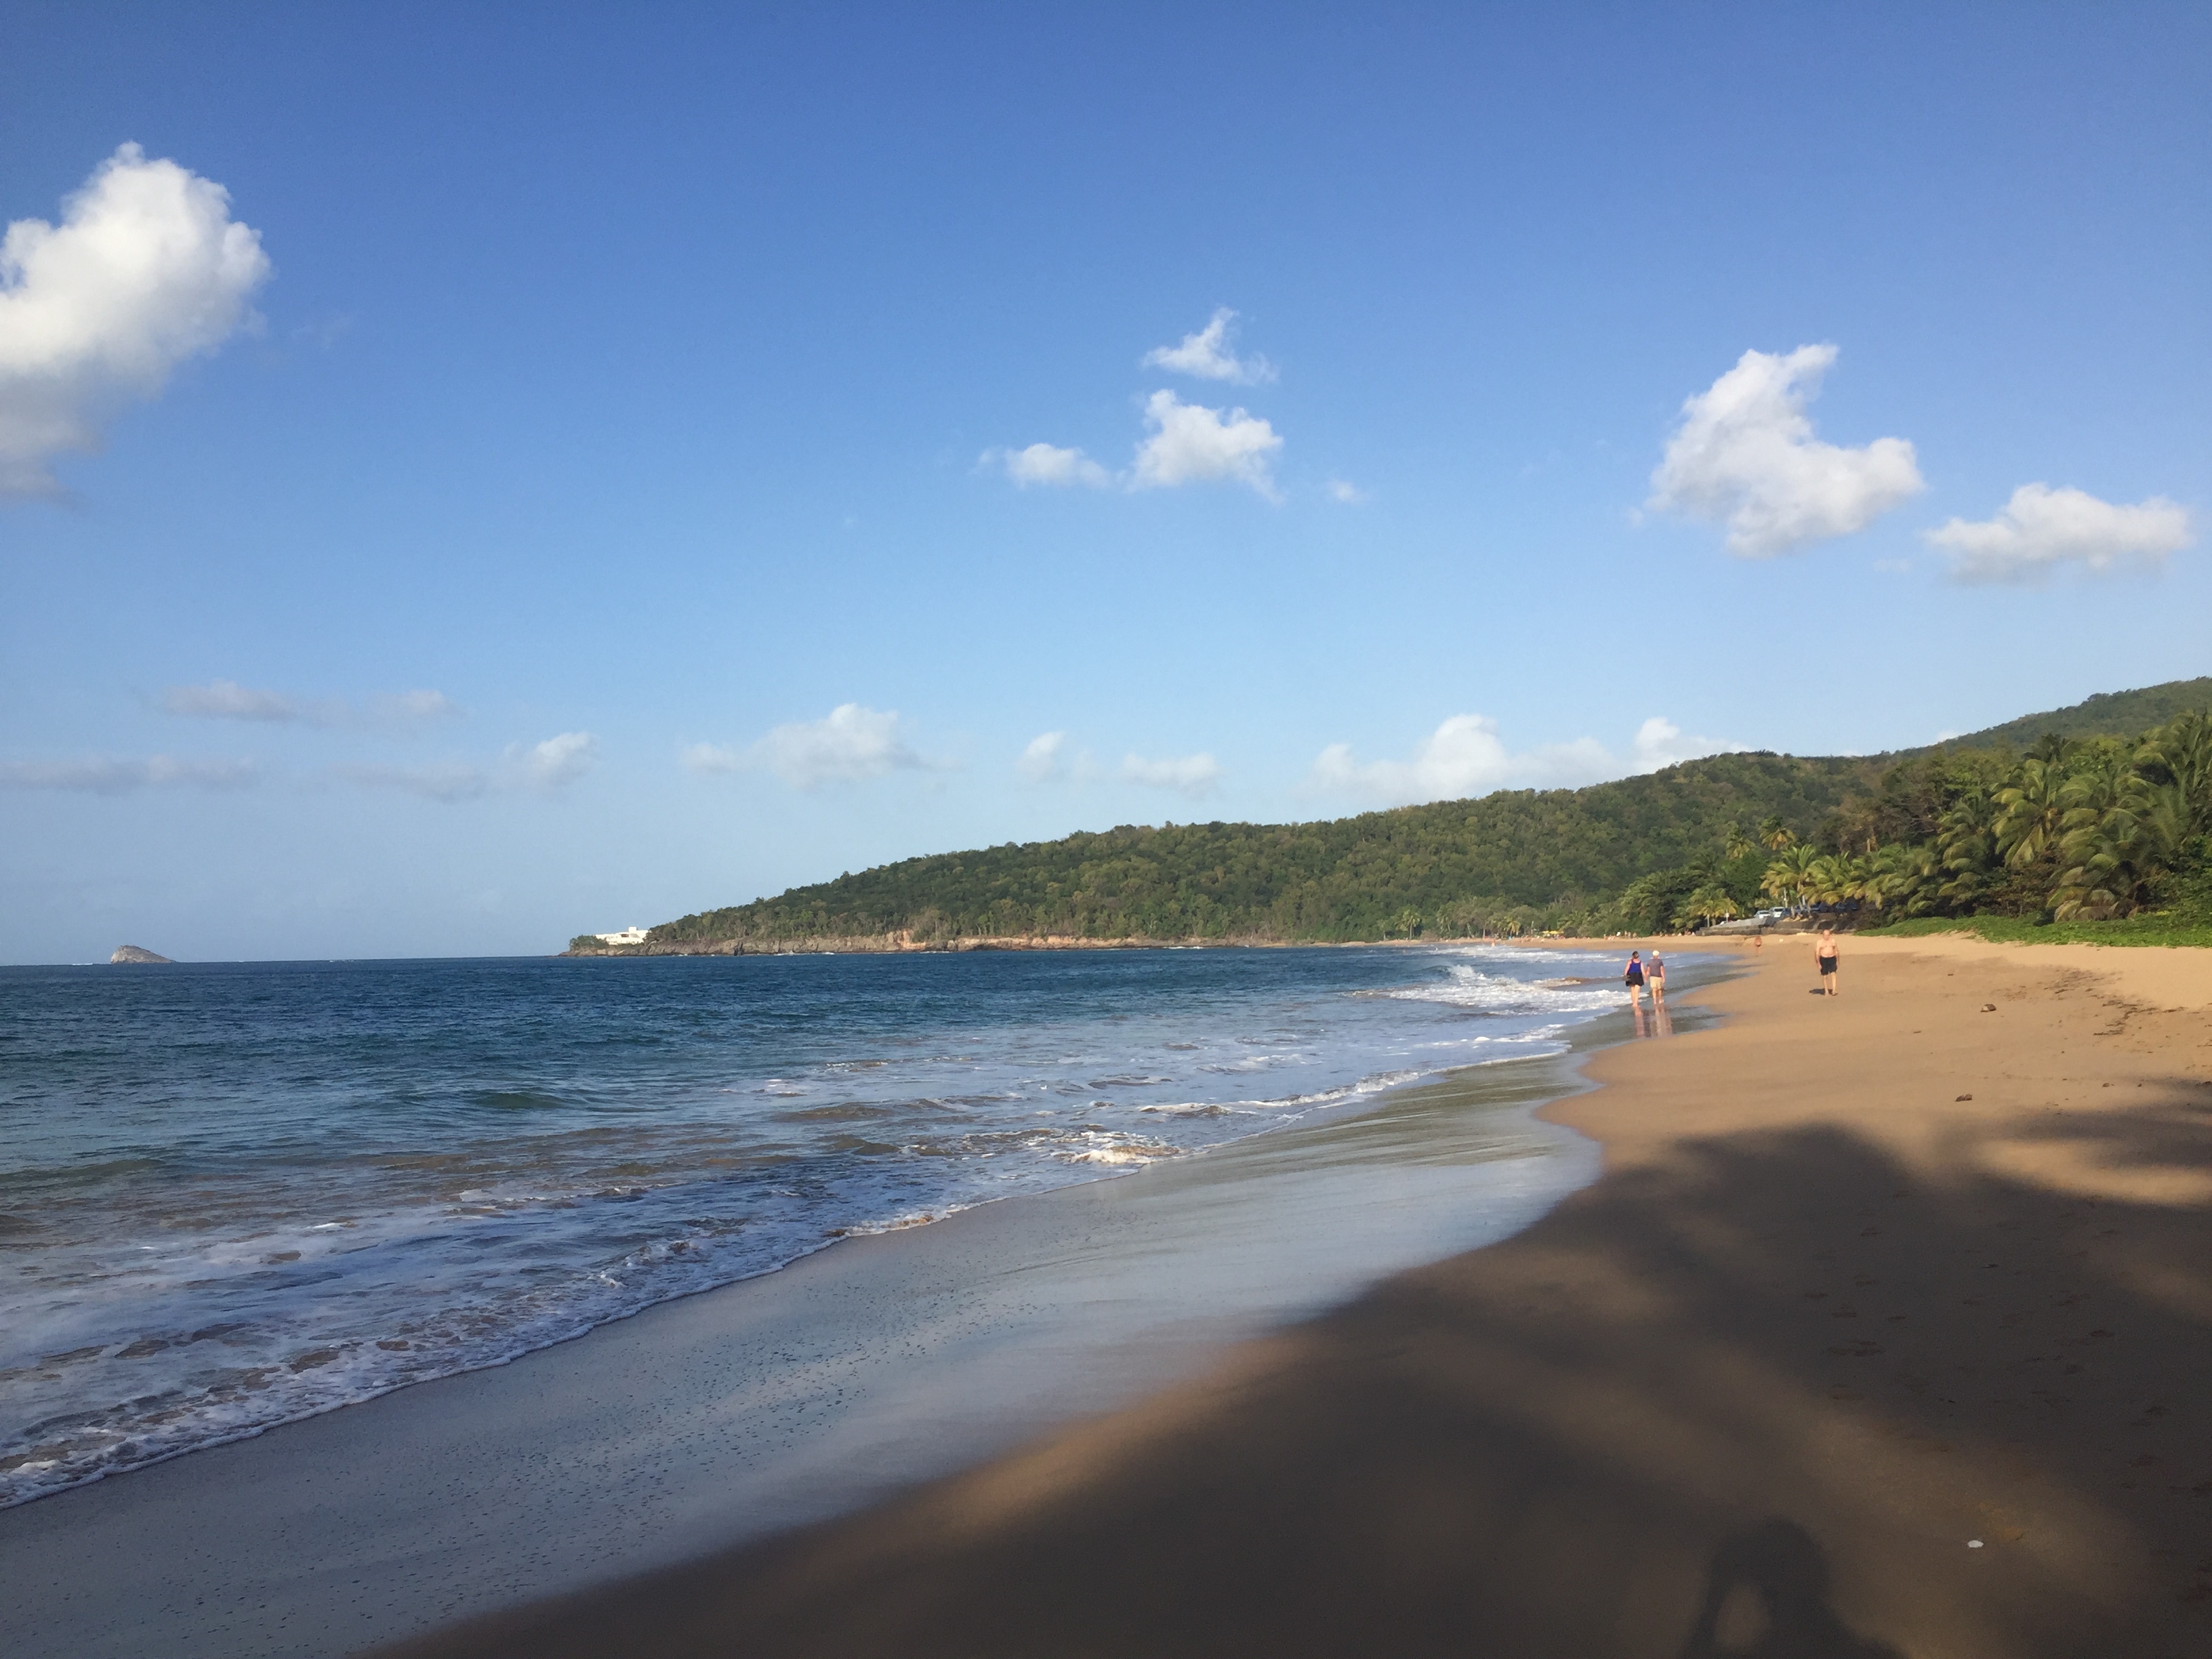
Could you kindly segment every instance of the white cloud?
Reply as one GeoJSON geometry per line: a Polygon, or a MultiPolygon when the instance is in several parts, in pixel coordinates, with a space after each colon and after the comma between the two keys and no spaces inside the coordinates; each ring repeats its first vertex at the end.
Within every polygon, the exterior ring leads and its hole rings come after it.
{"type": "Polygon", "coordinates": [[[1363,505],[1370,499],[1368,492],[1345,480],[1331,477],[1324,486],[1330,499],[1342,505],[1363,505]]]}
{"type": "Polygon", "coordinates": [[[1186,336],[1177,346],[1156,348],[1141,359],[1141,367],[1158,368],[1203,379],[1253,385],[1276,380],[1277,371],[1262,356],[1239,359],[1226,349],[1238,313],[1226,307],[1217,309],[1203,330],[1186,336]]]}
{"type": "Polygon", "coordinates": [[[708,774],[730,774],[747,769],[750,763],[744,752],[732,747],[702,742],[690,745],[680,753],[681,763],[689,769],[708,774]]]}
{"type": "Polygon", "coordinates": [[[53,495],[59,488],[48,464],[57,454],[98,448],[102,424],[131,398],[155,397],[177,364],[216,348],[250,317],[246,301],[270,272],[256,231],[229,218],[227,191],[167,160],[148,161],[136,144],[125,143],[65,203],[60,225],[33,218],[14,221],[0,242],[0,495],[53,495]]]}
{"type": "Polygon", "coordinates": [[[1718,753],[1742,752],[1746,745],[1723,739],[1700,736],[1686,736],[1675,724],[1662,716],[1654,716],[1644,720],[1632,741],[1626,775],[1643,774],[1718,753]]]}
{"type": "Polygon", "coordinates": [[[0,787],[53,790],[116,795],[143,788],[187,787],[232,789],[251,787],[261,780],[253,763],[243,759],[181,760],[160,755],[144,758],[99,758],[72,762],[0,762],[0,787]]]}
{"type": "Polygon", "coordinates": [[[1271,501],[1278,497],[1269,467],[1271,457],[1284,443],[1267,421],[1250,416],[1240,407],[1224,411],[1182,403],[1172,391],[1162,390],[1152,393],[1146,406],[1146,420],[1154,431],[1138,448],[1129,487],[1136,489],[1225,480],[1244,483],[1271,501]]]}
{"type": "Polygon", "coordinates": [[[686,748],[682,757],[684,766],[701,772],[726,773],[766,767],[794,787],[810,791],[833,781],[862,781],[902,769],[933,769],[939,764],[918,754],[901,737],[902,717],[895,711],[878,711],[851,702],[837,707],[823,720],[783,724],[746,750],[703,743],[686,748]]]}
{"type": "Polygon", "coordinates": [[[510,758],[519,763],[529,784],[542,790],[557,788],[580,778],[597,760],[596,738],[586,732],[563,732],[538,744],[510,750],[510,758]]]}
{"type": "Polygon", "coordinates": [[[392,723],[425,722],[458,717],[465,712],[458,703],[440,690],[424,689],[381,696],[372,700],[368,711],[373,719],[392,723]]]}
{"type": "Polygon", "coordinates": [[[237,683],[218,678],[204,686],[177,686],[166,689],[160,701],[164,711],[176,715],[280,722],[302,719],[302,711],[297,700],[270,690],[250,689],[237,683]]]}
{"type": "Polygon", "coordinates": [[[1954,518],[1923,535],[1927,542],[1951,556],[1953,575],[1964,581],[2023,582],[2041,579],[2063,564],[2073,562],[2094,574],[2128,565],[2154,569],[2170,555],[2190,545],[2194,538],[2187,509],[2161,496],[2132,505],[2111,504],[2074,488],[2052,489],[2039,483],[2021,486],[1992,520],[1974,523],[1954,518]]]}
{"type": "Polygon", "coordinates": [[[1838,447],[1816,440],[1804,409],[1838,353],[1834,345],[1808,345],[1784,356],[1749,350],[1708,390],[1685,401],[1682,420],[1654,475],[1648,507],[1728,522],[1727,546],[1741,556],[1764,557],[1858,531],[1925,488],[1910,441],[1887,436],[1859,449],[1838,447]]]}
{"type": "Polygon", "coordinates": [[[1006,476],[1020,487],[1044,486],[1104,488],[1113,481],[1105,467],[1087,457],[1080,448],[1060,447],[1038,441],[1021,449],[995,448],[984,450],[978,464],[986,468],[1002,467],[1006,476]]]}
{"type": "Polygon", "coordinates": [[[447,803],[477,799],[494,793],[527,789],[552,792],[580,779],[597,760],[597,739],[588,732],[571,731],[535,744],[510,744],[501,763],[492,768],[458,761],[410,766],[349,764],[332,768],[333,774],[366,787],[388,789],[447,803]]]}
{"type": "Polygon", "coordinates": [[[486,769],[461,763],[447,763],[410,767],[380,765],[347,765],[332,769],[336,775],[367,787],[389,789],[442,802],[454,802],[477,799],[490,792],[495,781],[486,769]]]}
{"type": "Polygon", "coordinates": [[[463,712],[457,702],[435,690],[420,690],[375,696],[362,708],[336,699],[304,699],[270,690],[249,688],[234,681],[218,678],[202,685],[167,687],[157,702],[165,712],[179,716],[276,723],[295,722],[319,726],[360,725],[410,726],[458,716],[463,712]]]}
{"type": "Polygon", "coordinates": [[[1061,753],[1067,734],[1063,731],[1053,731],[1039,734],[1027,744],[1015,763],[1018,773],[1031,782],[1050,781],[1062,775],[1061,753]]]}
{"type": "Polygon", "coordinates": [[[1132,753],[1125,757],[1121,772],[1125,780],[1148,787],[1169,789],[1195,799],[1211,792],[1220,778],[1223,769],[1212,754],[1202,752],[1183,757],[1148,759],[1132,753]]]}
{"type": "Polygon", "coordinates": [[[1690,758],[1741,747],[1721,740],[1685,737],[1674,724],[1656,715],[1644,721],[1632,742],[1630,757],[1624,762],[1591,737],[1516,753],[1507,747],[1493,718],[1472,713],[1449,718],[1419,744],[1410,759],[1358,762],[1349,744],[1330,744],[1318,755],[1308,779],[1309,787],[1384,806],[1474,796],[1502,787],[1568,787],[1661,768],[1690,758]]]}

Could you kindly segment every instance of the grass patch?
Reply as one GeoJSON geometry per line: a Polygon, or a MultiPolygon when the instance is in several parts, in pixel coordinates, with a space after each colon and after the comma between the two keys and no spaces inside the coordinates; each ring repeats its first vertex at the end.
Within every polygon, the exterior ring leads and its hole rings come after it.
{"type": "Polygon", "coordinates": [[[1858,931],[1873,937],[1910,938],[1960,933],[1994,942],[2063,944],[2075,943],[2118,946],[2180,946],[2212,947],[2212,921],[2196,915],[2156,911],[2106,921],[2039,922],[2025,918],[1981,915],[1960,918],[1919,918],[1858,931]]]}

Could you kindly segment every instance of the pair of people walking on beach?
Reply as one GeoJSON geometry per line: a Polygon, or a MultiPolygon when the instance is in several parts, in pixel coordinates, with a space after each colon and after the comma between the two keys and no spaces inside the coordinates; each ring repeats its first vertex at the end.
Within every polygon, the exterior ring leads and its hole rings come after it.
{"type": "Polygon", "coordinates": [[[1650,988],[1655,1005],[1663,1001],[1665,978],[1663,958],[1656,951],[1648,964],[1643,962],[1638,951],[1632,951],[1625,969],[1624,981],[1634,1006],[1641,1006],[1641,992],[1647,983],[1650,988]]]}

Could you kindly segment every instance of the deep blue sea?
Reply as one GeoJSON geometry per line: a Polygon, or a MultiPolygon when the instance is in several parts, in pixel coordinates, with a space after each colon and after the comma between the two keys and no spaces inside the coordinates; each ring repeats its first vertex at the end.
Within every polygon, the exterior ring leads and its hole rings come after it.
{"type": "Polygon", "coordinates": [[[1441,1069],[1559,1053],[1566,1025],[1621,1005],[1612,957],[1467,946],[588,960],[539,959],[0,969],[0,1505],[424,1380],[511,1358],[665,1299],[773,1270],[841,1237],[918,1224],[988,1200],[1109,1176],[1280,1126],[1441,1069]]]}

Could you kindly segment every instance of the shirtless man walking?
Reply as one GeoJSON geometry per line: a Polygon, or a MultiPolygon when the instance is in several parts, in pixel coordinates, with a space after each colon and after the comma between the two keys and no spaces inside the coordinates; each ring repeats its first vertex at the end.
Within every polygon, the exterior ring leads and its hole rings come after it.
{"type": "Polygon", "coordinates": [[[1832,997],[1838,995],[1838,945],[1832,927],[1824,927],[1820,933],[1815,950],[1816,963],[1820,978],[1820,987],[1825,994],[1832,997]]]}

